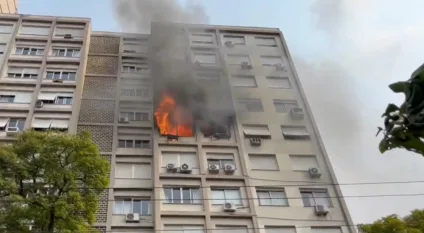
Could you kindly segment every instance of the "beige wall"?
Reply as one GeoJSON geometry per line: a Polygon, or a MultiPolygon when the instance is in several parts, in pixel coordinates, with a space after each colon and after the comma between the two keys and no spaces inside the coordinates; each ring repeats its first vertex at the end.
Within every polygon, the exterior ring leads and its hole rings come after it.
{"type": "Polygon", "coordinates": [[[0,0],[0,13],[5,13],[14,14],[18,13],[18,6],[19,0],[0,0]]]}

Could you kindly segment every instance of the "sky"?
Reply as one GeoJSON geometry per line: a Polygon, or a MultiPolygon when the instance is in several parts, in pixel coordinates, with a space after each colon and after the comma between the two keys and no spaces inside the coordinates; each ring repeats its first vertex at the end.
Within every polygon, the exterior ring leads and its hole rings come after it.
{"type": "MultiPolygon", "coordinates": [[[[408,182],[410,183],[365,185],[342,185],[343,193],[346,198],[353,220],[357,223],[369,222],[386,215],[394,213],[404,215],[414,208],[423,208],[424,182],[415,182],[424,180],[424,158],[414,153],[397,150],[381,155],[378,151],[377,145],[381,138],[375,137],[377,127],[382,125],[381,114],[389,102],[400,103],[403,98],[390,92],[386,85],[396,81],[408,79],[413,71],[424,62],[424,31],[422,27],[424,19],[421,15],[424,4],[422,0],[263,0],[198,0],[207,14],[210,24],[225,25],[254,26],[280,28],[284,35],[309,102],[311,106],[326,148],[340,183],[375,182],[408,182]],[[355,197],[348,196],[389,195],[403,194],[405,196],[355,197]]],[[[70,16],[92,18],[93,31],[122,31],[124,27],[117,22],[112,0],[20,0],[19,12],[24,14],[70,16]]]]}

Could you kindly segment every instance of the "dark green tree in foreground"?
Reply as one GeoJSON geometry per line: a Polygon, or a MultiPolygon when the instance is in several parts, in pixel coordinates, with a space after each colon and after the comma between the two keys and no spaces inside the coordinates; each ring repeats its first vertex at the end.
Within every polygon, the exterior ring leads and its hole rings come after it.
{"type": "Polygon", "coordinates": [[[403,93],[405,96],[405,101],[399,106],[392,103],[388,105],[382,116],[384,119],[384,128],[379,127],[379,132],[383,132],[384,136],[379,145],[379,149],[381,153],[396,148],[401,148],[424,155],[424,63],[413,73],[408,81],[394,83],[388,86],[394,93],[403,93]]]}
{"type": "Polygon", "coordinates": [[[71,135],[58,132],[45,132],[27,131],[18,136],[17,141],[10,145],[0,145],[0,233],[22,233],[29,232],[29,226],[32,226],[33,231],[63,233],[76,232],[80,233],[93,232],[91,225],[94,221],[98,205],[98,196],[104,189],[109,187],[109,173],[110,167],[109,162],[100,155],[97,147],[93,142],[90,134],[71,135]]]}
{"type": "Polygon", "coordinates": [[[378,220],[371,224],[365,224],[358,227],[360,232],[367,233],[424,233],[424,210],[413,210],[410,214],[402,218],[396,215],[390,215],[382,218],[378,220]]]}

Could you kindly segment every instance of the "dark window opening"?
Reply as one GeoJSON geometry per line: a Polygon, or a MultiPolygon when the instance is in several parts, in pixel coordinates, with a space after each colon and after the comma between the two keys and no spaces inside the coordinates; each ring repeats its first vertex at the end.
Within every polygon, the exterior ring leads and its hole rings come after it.
{"type": "Polygon", "coordinates": [[[207,125],[202,127],[201,130],[205,137],[209,137],[215,139],[230,139],[230,135],[229,124],[219,124],[212,122],[207,125]]]}

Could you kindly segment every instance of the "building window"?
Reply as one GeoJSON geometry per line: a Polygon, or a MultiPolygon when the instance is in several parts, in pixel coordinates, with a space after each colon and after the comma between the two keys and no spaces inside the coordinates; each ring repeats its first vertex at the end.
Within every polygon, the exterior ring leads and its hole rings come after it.
{"type": "MultiPolygon", "coordinates": [[[[0,43],[0,55],[4,54],[6,50],[6,46],[8,46],[4,43],[0,43]]],[[[1,35],[1,31],[0,33],[1,35]]]]}
{"type": "Polygon", "coordinates": [[[297,102],[298,101],[292,100],[282,100],[274,99],[273,101],[276,111],[276,112],[283,113],[288,113],[294,108],[298,108],[299,106],[297,102]]]}
{"type": "Polygon", "coordinates": [[[289,80],[289,78],[285,77],[266,77],[269,89],[270,88],[274,88],[289,89],[291,88],[291,84],[289,80]]]}
{"type": "Polygon", "coordinates": [[[61,57],[80,57],[80,49],[74,48],[54,48],[52,51],[52,55],[54,56],[61,57]]]}
{"type": "Polygon", "coordinates": [[[10,118],[7,124],[6,131],[24,131],[25,119],[14,118],[10,118]]]}
{"type": "Polygon", "coordinates": [[[68,34],[72,36],[72,38],[83,38],[84,36],[84,29],[80,28],[63,27],[58,26],[55,30],[55,36],[58,37],[63,37],[68,34]]]}
{"type": "Polygon", "coordinates": [[[135,73],[147,72],[149,69],[147,67],[132,65],[123,65],[122,68],[122,72],[135,73]]]}
{"type": "Polygon", "coordinates": [[[252,170],[264,170],[275,171],[279,171],[279,168],[277,160],[275,155],[255,154],[248,154],[251,167],[252,170]]]}
{"type": "Polygon", "coordinates": [[[285,192],[282,190],[257,190],[257,195],[259,200],[259,204],[263,206],[288,206],[288,201],[285,192]]]}
{"type": "Polygon", "coordinates": [[[64,105],[72,105],[72,102],[73,98],[71,97],[64,97],[58,96],[55,101],[55,104],[64,105]]]}
{"type": "Polygon", "coordinates": [[[38,131],[44,131],[52,129],[64,131],[68,129],[69,125],[69,119],[61,119],[41,118],[34,118],[32,122],[32,128],[38,131]]]}
{"type": "Polygon", "coordinates": [[[118,178],[129,179],[151,179],[151,164],[147,164],[127,163],[118,163],[120,162],[116,163],[115,172],[115,178],[120,179],[118,178]]]}
{"type": "Polygon", "coordinates": [[[255,76],[249,75],[235,75],[233,76],[232,77],[232,85],[235,87],[250,87],[254,88],[258,86],[257,85],[256,81],[255,76]]]}
{"type": "Polygon", "coordinates": [[[247,226],[225,225],[216,225],[216,227],[215,227],[217,231],[215,232],[224,233],[249,233],[248,228],[247,226]]]}
{"type": "Polygon", "coordinates": [[[13,103],[15,99],[15,96],[13,95],[0,95],[0,103],[13,103]]]}
{"type": "Polygon", "coordinates": [[[271,37],[255,37],[255,41],[257,46],[264,47],[277,47],[277,43],[275,38],[271,37]]]}
{"type": "Polygon", "coordinates": [[[27,79],[37,79],[39,70],[38,68],[24,67],[9,67],[8,70],[8,78],[27,79]]]}
{"type": "Polygon", "coordinates": [[[36,56],[40,56],[44,54],[44,49],[42,48],[24,47],[16,47],[15,54],[20,55],[27,55],[36,56]]]}
{"type": "Polygon", "coordinates": [[[252,64],[251,63],[250,59],[248,55],[241,55],[229,54],[231,55],[227,55],[227,63],[231,65],[240,65],[244,62],[247,62],[248,64],[252,64]]]}
{"type": "Polygon", "coordinates": [[[237,205],[243,205],[241,194],[239,189],[211,189],[212,197],[212,204],[214,205],[227,203],[228,202],[233,203],[237,205]]]}
{"type": "Polygon", "coordinates": [[[213,35],[209,34],[192,34],[191,37],[191,43],[194,44],[200,44],[204,45],[205,44],[214,44],[213,35]]]}
{"type": "Polygon", "coordinates": [[[337,227],[312,227],[311,229],[311,233],[342,233],[342,232],[341,228],[337,227]]]}
{"type": "Polygon", "coordinates": [[[231,165],[235,167],[236,167],[236,164],[234,160],[234,155],[232,154],[223,154],[207,153],[207,160],[208,164],[214,164],[218,166],[222,169],[226,166],[224,165],[231,165]]]}
{"type": "Polygon", "coordinates": [[[328,190],[302,190],[300,191],[304,206],[307,207],[312,207],[318,205],[322,205],[330,207],[332,207],[332,203],[327,191],[328,190]]]}
{"type": "Polygon", "coordinates": [[[262,63],[263,66],[274,66],[278,64],[283,64],[283,61],[281,57],[277,56],[261,56],[260,59],[262,63]]]}
{"type": "Polygon", "coordinates": [[[128,118],[129,121],[148,121],[149,119],[149,113],[141,112],[120,112],[120,118],[128,118]]]}
{"type": "Polygon", "coordinates": [[[304,126],[281,126],[282,132],[285,140],[308,140],[310,139],[310,135],[308,132],[306,127],[304,126]]]}
{"type": "Polygon", "coordinates": [[[294,171],[307,171],[311,168],[319,168],[316,156],[304,155],[290,155],[290,160],[293,172],[294,171]]]}
{"type": "Polygon", "coordinates": [[[244,36],[228,35],[224,35],[223,38],[224,44],[228,42],[229,42],[233,45],[243,45],[247,44],[245,42],[245,38],[244,36]]]}
{"type": "Polygon", "coordinates": [[[165,195],[165,199],[164,203],[183,204],[200,204],[202,199],[199,188],[178,187],[172,188],[169,187],[165,187],[164,190],[165,195]]]}
{"type": "Polygon", "coordinates": [[[50,26],[38,26],[26,25],[22,25],[20,30],[20,34],[27,35],[44,36],[48,36],[50,32],[50,26]]]}
{"type": "MultiPolygon", "coordinates": [[[[292,226],[265,226],[265,233],[296,233],[296,228],[292,226]]],[[[325,233],[327,233],[326,231],[325,233]]]]}
{"type": "Polygon", "coordinates": [[[266,138],[271,137],[271,134],[269,130],[268,126],[264,125],[249,125],[246,124],[242,125],[243,132],[246,137],[262,137],[266,138]]]}
{"type": "Polygon", "coordinates": [[[121,96],[127,96],[129,97],[134,96],[145,97],[149,97],[151,96],[150,89],[146,88],[141,89],[139,88],[134,88],[128,89],[128,88],[126,89],[121,89],[121,96]]]}
{"type": "Polygon", "coordinates": [[[132,213],[138,213],[141,215],[146,216],[151,215],[152,211],[151,210],[151,201],[149,200],[144,199],[140,198],[116,198],[115,197],[113,214],[117,214],[116,215],[120,214],[122,215],[132,213]]]}
{"type": "Polygon", "coordinates": [[[168,231],[180,233],[204,233],[204,226],[194,225],[164,225],[165,231],[168,231]]]}
{"type": "Polygon", "coordinates": [[[180,167],[183,164],[187,164],[191,168],[198,168],[198,162],[196,153],[192,152],[162,152],[162,167],[166,167],[168,163],[169,165],[170,163],[174,164],[176,167],[180,167]]]}
{"type": "Polygon", "coordinates": [[[150,140],[118,140],[118,147],[121,148],[150,148],[151,146],[150,140]]]}
{"type": "Polygon", "coordinates": [[[262,112],[264,111],[261,100],[259,99],[237,99],[238,110],[248,112],[262,112]]]}
{"type": "Polygon", "coordinates": [[[46,79],[51,80],[58,80],[71,81],[75,81],[76,77],[76,72],[62,71],[47,71],[46,79]]]}
{"type": "Polygon", "coordinates": [[[207,87],[220,85],[221,79],[221,75],[218,73],[200,73],[195,76],[197,82],[198,82],[202,85],[207,87]]]}
{"type": "Polygon", "coordinates": [[[201,64],[207,64],[212,65],[210,64],[215,64],[217,63],[217,59],[216,54],[212,53],[193,53],[193,62],[199,62],[201,64]]]}
{"type": "Polygon", "coordinates": [[[12,32],[13,26],[14,25],[0,24],[0,34],[8,34],[12,32]]]}

